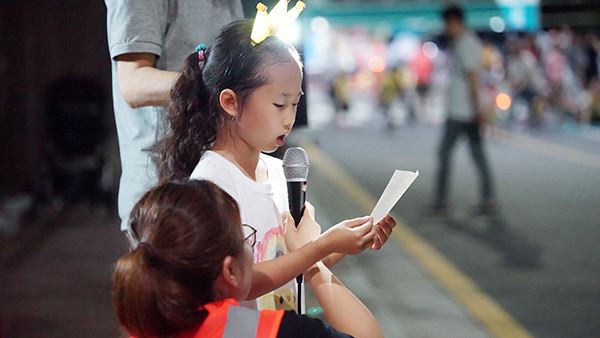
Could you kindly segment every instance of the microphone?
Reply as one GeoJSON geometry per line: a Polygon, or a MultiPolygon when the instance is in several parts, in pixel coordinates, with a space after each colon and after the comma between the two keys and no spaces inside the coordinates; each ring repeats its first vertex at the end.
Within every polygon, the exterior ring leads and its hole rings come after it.
{"type": "MultiPolygon", "coordinates": [[[[309,163],[307,154],[303,148],[299,147],[290,147],[285,151],[283,159],[283,168],[287,183],[288,195],[288,200],[290,212],[295,222],[297,228],[304,211],[305,207],[307,180],[309,169],[309,163]]],[[[301,274],[296,278],[298,295],[297,306],[297,313],[302,315],[302,305],[303,301],[302,292],[303,275],[301,274]]]]}
{"type": "Polygon", "coordinates": [[[303,148],[299,147],[290,147],[285,152],[283,159],[283,168],[287,183],[289,209],[297,227],[304,212],[306,196],[307,180],[309,169],[309,163],[307,154],[303,148]]]}

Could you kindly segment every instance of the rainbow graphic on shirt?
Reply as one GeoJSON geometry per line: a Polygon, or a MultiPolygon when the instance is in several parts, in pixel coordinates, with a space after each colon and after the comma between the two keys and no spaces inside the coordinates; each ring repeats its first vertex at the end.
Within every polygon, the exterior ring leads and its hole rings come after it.
{"type": "MultiPolygon", "coordinates": [[[[266,233],[261,241],[257,242],[255,249],[255,262],[260,262],[270,260],[283,255],[288,252],[283,234],[283,226],[278,226],[270,230],[266,233]]],[[[258,310],[273,309],[296,310],[296,286],[292,280],[278,289],[274,291],[257,298],[257,302],[258,310]]]]}

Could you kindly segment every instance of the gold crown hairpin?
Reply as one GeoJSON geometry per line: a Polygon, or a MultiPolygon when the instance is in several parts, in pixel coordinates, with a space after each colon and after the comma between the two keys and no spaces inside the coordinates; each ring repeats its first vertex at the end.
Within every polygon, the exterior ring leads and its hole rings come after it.
{"type": "Polygon", "coordinates": [[[267,6],[262,3],[256,4],[257,12],[251,35],[251,40],[254,44],[258,44],[264,40],[269,36],[275,35],[286,27],[294,22],[305,7],[305,3],[301,1],[297,1],[295,5],[291,10],[287,11],[288,1],[290,0],[280,0],[271,11],[270,13],[267,13],[267,6]]]}

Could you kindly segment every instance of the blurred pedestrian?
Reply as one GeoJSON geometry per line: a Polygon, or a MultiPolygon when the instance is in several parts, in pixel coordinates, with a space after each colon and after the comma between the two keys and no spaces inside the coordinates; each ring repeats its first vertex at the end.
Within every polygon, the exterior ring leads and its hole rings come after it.
{"type": "Polygon", "coordinates": [[[560,40],[558,37],[558,33],[554,32],[550,32],[551,38],[551,44],[548,51],[545,54],[543,65],[547,80],[549,89],[549,95],[548,97],[549,105],[560,110],[565,106],[564,91],[564,81],[568,76],[568,65],[567,60],[560,46],[560,40]]]}
{"type": "MultiPolygon", "coordinates": [[[[479,84],[480,110],[484,118],[483,122],[488,126],[493,126],[496,122],[498,117],[496,113],[497,109],[496,99],[502,88],[502,82],[504,74],[503,57],[498,48],[488,39],[482,40],[481,59],[481,71],[479,74],[479,84]]],[[[495,128],[487,128],[488,135],[492,136],[495,135],[495,128]]]]}
{"type": "Polygon", "coordinates": [[[401,90],[400,78],[402,73],[401,67],[400,66],[393,69],[385,70],[382,74],[382,78],[380,86],[379,86],[377,95],[379,107],[384,117],[387,130],[393,130],[395,127],[394,121],[391,109],[394,102],[398,97],[401,90]]]}
{"type": "Polygon", "coordinates": [[[593,33],[589,33],[586,37],[586,46],[585,48],[587,60],[585,72],[584,77],[585,75],[584,81],[586,88],[590,87],[592,81],[600,79],[600,40],[597,35],[593,33]]]}
{"type": "Polygon", "coordinates": [[[600,126],[600,80],[593,78],[589,84],[588,95],[588,100],[587,105],[584,110],[584,114],[585,122],[589,123],[595,126],[600,126]]]}
{"type": "Polygon", "coordinates": [[[121,219],[121,230],[127,230],[128,216],[134,204],[141,196],[146,191],[157,182],[156,168],[150,156],[152,147],[154,146],[165,106],[170,103],[169,92],[177,77],[177,71],[190,51],[200,42],[210,43],[224,25],[243,16],[241,2],[237,0],[222,1],[206,0],[174,0],[170,1],[154,0],[133,0],[129,1],[113,0],[105,0],[107,11],[107,33],[109,50],[112,63],[112,81],[115,118],[119,143],[122,170],[120,182],[118,201],[119,215],[121,219]]]}
{"type": "Polygon", "coordinates": [[[483,114],[479,100],[480,87],[479,80],[479,75],[481,68],[481,43],[474,33],[465,27],[463,10],[459,6],[451,5],[444,9],[442,14],[445,25],[445,30],[451,41],[450,48],[451,67],[447,109],[447,119],[445,125],[445,130],[439,150],[439,168],[437,180],[437,189],[434,204],[434,211],[439,214],[446,214],[449,210],[449,205],[447,197],[448,184],[450,171],[450,156],[458,138],[463,134],[468,138],[473,159],[479,172],[481,183],[481,200],[477,212],[487,214],[495,212],[496,208],[491,175],[483,148],[483,141],[481,129],[483,121],[483,114]]]}
{"type": "Polygon", "coordinates": [[[431,85],[431,81],[433,76],[434,66],[431,55],[427,54],[427,43],[432,43],[430,42],[423,41],[417,52],[410,62],[410,66],[414,79],[416,96],[414,102],[414,107],[413,109],[418,119],[425,119],[428,117],[429,95],[431,85]]]}
{"type": "MultiPolygon", "coordinates": [[[[535,127],[540,126],[542,117],[540,113],[535,108],[534,102],[539,99],[543,81],[543,75],[534,56],[530,52],[526,50],[523,41],[517,37],[510,37],[507,41],[507,47],[508,53],[506,63],[506,78],[513,94],[514,101],[521,100],[525,102],[529,116],[530,126],[535,127]]],[[[510,107],[508,124],[512,123],[515,117],[514,104],[510,107]]]]}
{"type": "Polygon", "coordinates": [[[344,127],[347,123],[347,117],[349,109],[349,95],[348,90],[349,82],[350,78],[348,74],[342,71],[343,72],[338,73],[330,83],[329,90],[329,95],[333,103],[334,109],[335,122],[336,126],[340,127],[344,127]]]}

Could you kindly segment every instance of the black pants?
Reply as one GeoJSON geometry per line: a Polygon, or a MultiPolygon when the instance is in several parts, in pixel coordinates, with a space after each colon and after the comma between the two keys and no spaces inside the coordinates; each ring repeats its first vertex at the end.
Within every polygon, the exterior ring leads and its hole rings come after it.
{"type": "Polygon", "coordinates": [[[440,145],[439,152],[439,167],[437,183],[437,204],[446,203],[447,199],[448,182],[450,174],[450,166],[451,154],[456,142],[461,134],[465,134],[468,138],[472,157],[478,170],[481,182],[481,197],[483,202],[493,199],[493,190],[490,171],[488,165],[483,148],[481,135],[479,125],[473,122],[464,122],[448,119],[446,122],[444,136],[440,145]]]}

